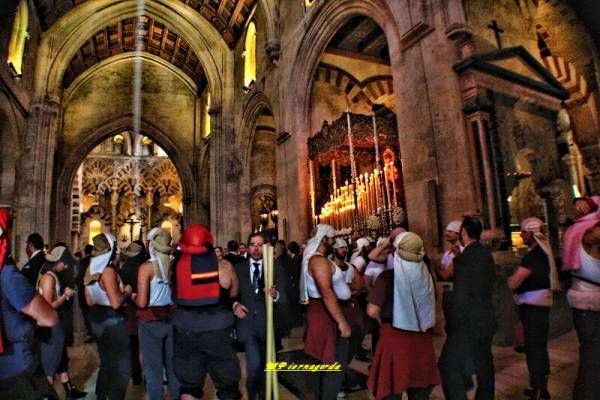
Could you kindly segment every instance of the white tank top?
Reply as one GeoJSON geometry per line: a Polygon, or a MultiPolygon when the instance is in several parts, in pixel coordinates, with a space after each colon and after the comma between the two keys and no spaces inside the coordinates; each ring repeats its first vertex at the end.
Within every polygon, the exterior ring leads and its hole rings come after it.
{"type": "MultiPolygon", "coordinates": [[[[60,295],[60,290],[61,288],[59,280],[56,274],[52,271],[47,271],[45,274],[49,274],[54,278],[55,284],[55,299],[56,299],[61,296],[60,295]]],[[[43,296],[43,291],[41,287],[40,286],[41,280],[44,275],[44,274],[40,274],[38,278],[36,286],[39,293],[39,294],[43,296]]]]}
{"type": "MultiPolygon", "coordinates": [[[[332,286],[337,298],[344,301],[350,299],[351,295],[351,291],[346,280],[346,275],[333,261],[329,260],[331,264],[335,266],[335,271],[332,277],[332,286]]],[[[307,289],[309,297],[314,298],[320,298],[322,297],[319,291],[316,283],[314,279],[307,269],[306,274],[307,289]]]]}
{"type": "Polygon", "coordinates": [[[167,306],[173,304],[172,299],[172,294],[169,279],[165,277],[165,273],[157,260],[150,260],[153,262],[155,274],[150,283],[150,289],[148,307],[167,306]]]}
{"type": "MultiPolygon", "coordinates": [[[[111,306],[109,298],[107,294],[100,285],[101,274],[97,281],[91,284],[86,286],[85,289],[92,301],[93,306],[94,305],[107,306],[111,306]]],[[[118,283],[121,290],[124,288],[120,279],[117,279],[120,281],[118,283]]]]}

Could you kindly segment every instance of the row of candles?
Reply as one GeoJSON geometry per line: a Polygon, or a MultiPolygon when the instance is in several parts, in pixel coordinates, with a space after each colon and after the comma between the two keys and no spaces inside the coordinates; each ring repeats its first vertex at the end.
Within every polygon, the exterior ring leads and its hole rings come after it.
{"type": "MultiPolygon", "coordinates": [[[[375,114],[372,115],[373,127],[373,136],[375,148],[375,167],[373,172],[357,175],[353,144],[353,136],[351,126],[350,109],[346,110],[348,140],[352,179],[350,183],[346,181],[344,186],[338,188],[337,183],[335,158],[331,163],[333,191],[328,202],[323,205],[320,214],[316,215],[315,202],[315,189],[313,163],[309,161],[311,211],[314,218],[314,223],[328,223],[338,230],[347,229],[355,229],[365,225],[370,215],[377,215],[390,210],[398,205],[394,160],[384,162],[383,177],[380,170],[380,159],[377,126],[375,114]]],[[[391,216],[391,212],[386,214],[391,216]]]]}
{"type": "Polygon", "coordinates": [[[338,230],[355,227],[355,216],[359,225],[365,225],[369,216],[380,214],[384,209],[388,210],[398,205],[397,190],[394,174],[394,161],[384,164],[383,175],[377,168],[371,173],[359,174],[354,182],[346,181],[344,186],[336,188],[335,168],[333,171],[334,193],[330,195],[330,200],[324,204],[318,217],[318,222],[330,224],[338,230]]]}

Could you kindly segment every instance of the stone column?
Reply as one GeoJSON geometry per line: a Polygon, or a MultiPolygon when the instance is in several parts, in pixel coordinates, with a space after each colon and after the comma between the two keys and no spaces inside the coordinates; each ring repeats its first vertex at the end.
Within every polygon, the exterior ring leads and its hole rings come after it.
{"type": "MultiPolygon", "coordinates": [[[[51,218],[53,206],[53,195],[58,198],[58,194],[53,193],[54,184],[54,161],[57,133],[60,123],[61,105],[58,99],[46,98],[31,104],[24,141],[23,152],[18,171],[17,216],[19,222],[16,226],[16,234],[19,262],[27,259],[24,249],[24,241],[28,234],[35,232],[39,232],[47,243],[54,242],[57,238],[55,232],[69,232],[64,226],[55,226],[59,224],[70,224],[68,214],[69,206],[64,207],[62,214],[54,215],[54,225],[51,231],[51,218]]],[[[60,240],[68,241],[70,237],[61,237],[60,240]]]]}
{"type": "Polygon", "coordinates": [[[239,217],[236,211],[239,192],[239,178],[243,169],[237,151],[234,145],[235,141],[232,134],[231,120],[224,120],[222,108],[215,107],[210,110],[212,133],[210,155],[210,186],[211,190],[210,207],[211,212],[210,221],[211,230],[218,243],[224,243],[232,239],[240,240],[241,236],[240,229],[239,217]]]}

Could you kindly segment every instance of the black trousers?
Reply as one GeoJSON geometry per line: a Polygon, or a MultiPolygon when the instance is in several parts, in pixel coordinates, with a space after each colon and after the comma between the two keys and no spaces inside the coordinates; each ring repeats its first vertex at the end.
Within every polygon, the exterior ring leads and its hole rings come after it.
{"type": "Polygon", "coordinates": [[[181,395],[187,394],[199,398],[203,398],[203,389],[206,373],[210,374],[212,380],[215,386],[218,399],[241,399],[242,397],[238,387],[241,376],[239,363],[235,350],[231,328],[204,332],[192,331],[174,327],[174,356],[173,361],[175,373],[181,384],[181,395]]]}
{"type": "MultiPolygon", "coordinates": [[[[349,338],[344,338],[338,337],[336,345],[335,361],[341,365],[341,371],[313,372],[305,372],[307,388],[310,393],[306,398],[313,398],[317,400],[336,400],[338,392],[341,390],[344,377],[348,367],[347,361],[350,341],[349,338]]],[[[322,365],[321,361],[314,359],[313,363],[322,365]]]]}
{"type": "Polygon", "coordinates": [[[471,357],[474,364],[478,385],[475,400],[494,400],[495,384],[494,365],[491,347],[493,335],[481,337],[471,337],[468,332],[461,332],[459,331],[448,335],[439,360],[439,366],[442,378],[442,384],[444,393],[446,400],[467,400],[465,383],[463,375],[465,365],[469,356],[471,357]]]}
{"type": "Polygon", "coordinates": [[[573,400],[595,400],[600,399],[600,358],[600,311],[585,311],[573,309],[574,324],[580,344],[579,355],[579,367],[573,394],[573,400]]]}
{"type": "Polygon", "coordinates": [[[535,389],[547,390],[547,386],[548,376],[550,372],[548,350],[547,350],[549,326],[549,317],[550,307],[544,307],[524,304],[519,306],[519,316],[523,326],[524,334],[526,359],[529,373],[530,386],[535,389]]]}

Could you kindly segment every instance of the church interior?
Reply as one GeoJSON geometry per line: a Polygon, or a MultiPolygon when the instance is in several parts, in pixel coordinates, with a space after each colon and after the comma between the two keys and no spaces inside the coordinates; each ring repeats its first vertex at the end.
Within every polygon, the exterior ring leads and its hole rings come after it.
{"type": "MultiPolygon", "coordinates": [[[[274,239],[304,243],[318,223],[332,224],[338,236],[350,239],[354,232],[375,239],[401,226],[420,235],[431,263],[439,263],[445,249],[444,228],[449,221],[475,215],[483,222],[482,242],[492,251],[502,283],[513,272],[525,247],[519,235],[519,222],[530,215],[543,219],[555,253],[560,254],[562,237],[574,218],[573,199],[600,194],[600,7],[592,1],[555,0],[3,0],[0,9],[0,204],[11,209],[14,221],[12,254],[18,266],[26,262],[25,238],[38,231],[48,243],[64,242],[79,252],[100,232],[112,232],[122,250],[157,226],[168,230],[176,244],[186,224],[200,223],[209,227],[221,247],[231,239],[243,243],[251,232],[263,232],[274,239]]],[[[500,326],[493,341],[503,355],[516,341],[517,314],[508,286],[498,283],[493,297],[500,326]]],[[[552,308],[550,334],[559,348],[566,343],[576,346],[569,307],[563,295],[552,308]]],[[[508,373],[499,398],[520,399],[520,384],[508,373]]],[[[560,360],[570,372],[554,388],[574,380],[575,350],[560,360]]],[[[366,390],[348,395],[353,399],[370,398],[366,390]]]]}

